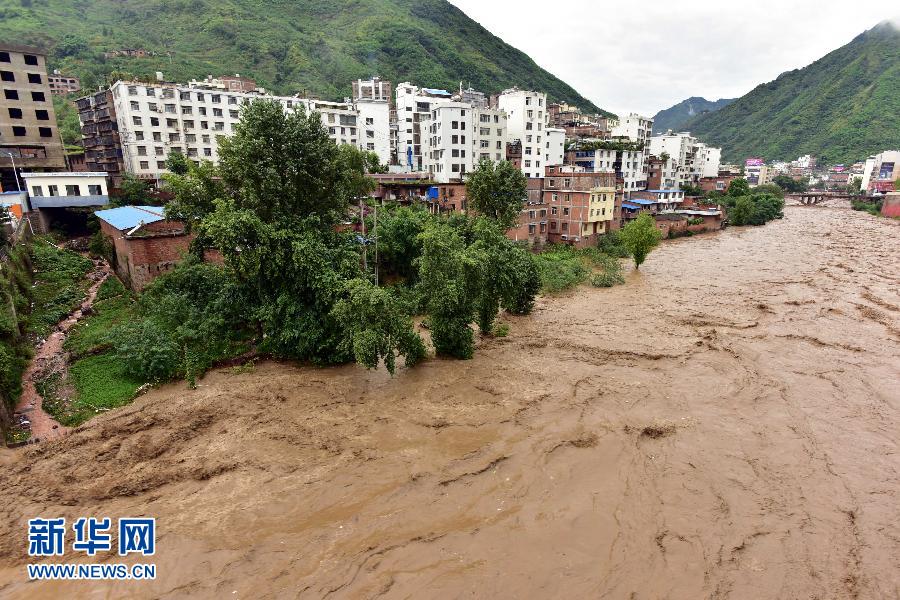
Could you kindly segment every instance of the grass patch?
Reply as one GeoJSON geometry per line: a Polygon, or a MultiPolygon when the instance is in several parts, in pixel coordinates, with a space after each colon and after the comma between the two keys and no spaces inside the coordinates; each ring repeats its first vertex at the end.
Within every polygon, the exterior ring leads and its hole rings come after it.
{"type": "Polygon", "coordinates": [[[31,257],[34,269],[33,310],[28,321],[28,332],[41,337],[48,335],[52,327],[79,306],[90,283],[84,276],[94,267],[92,261],[73,252],[59,249],[43,239],[36,239],[31,250],[31,257]]]}
{"type": "Polygon", "coordinates": [[[101,286],[98,292],[98,299],[93,306],[93,312],[85,317],[74,327],[70,330],[63,347],[76,358],[105,350],[110,346],[108,335],[111,329],[117,325],[124,323],[136,318],[136,304],[133,298],[114,276],[110,276],[101,286]],[[100,297],[105,287],[106,293],[101,301],[100,297]],[[107,286],[110,281],[116,282],[107,286]],[[117,294],[111,295],[116,290],[117,294]]]}
{"type": "Polygon", "coordinates": [[[592,275],[590,282],[594,287],[613,287],[614,285],[623,284],[625,281],[621,265],[618,259],[612,256],[601,255],[598,266],[600,271],[592,275]]]}
{"type": "Polygon", "coordinates": [[[554,245],[536,257],[542,284],[542,292],[548,294],[558,293],[575,287],[589,280],[594,285],[600,287],[610,287],[624,282],[621,266],[615,255],[611,255],[595,247],[576,249],[569,246],[554,245]]]}
{"type": "Polygon", "coordinates": [[[102,412],[128,404],[133,398],[139,387],[145,383],[129,376],[125,373],[121,362],[111,353],[87,356],[69,366],[69,381],[74,391],[73,399],[50,414],[61,423],[68,426],[76,426],[102,412]]]}
{"type": "Polygon", "coordinates": [[[96,300],[105,300],[119,296],[128,295],[128,292],[116,275],[110,274],[99,287],[96,300]]]}

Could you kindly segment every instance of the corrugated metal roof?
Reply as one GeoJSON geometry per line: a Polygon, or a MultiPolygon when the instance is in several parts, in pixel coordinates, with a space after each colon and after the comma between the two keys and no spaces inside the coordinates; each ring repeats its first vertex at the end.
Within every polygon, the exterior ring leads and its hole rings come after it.
{"type": "Polygon", "coordinates": [[[164,220],[164,209],[161,207],[149,206],[125,206],[111,209],[96,211],[94,215],[121,231],[133,228],[141,223],[147,224],[164,220]]]}
{"type": "Polygon", "coordinates": [[[629,198],[629,202],[637,204],[646,205],[656,204],[657,202],[658,201],[633,198],[629,198]]]}
{"type": "Polygon", "coordinates": [[[622,204],[623,208],[634,209],[636,209],[641,208],[638,205],[629,203],[630,202],[623,202],[622,204]]]}

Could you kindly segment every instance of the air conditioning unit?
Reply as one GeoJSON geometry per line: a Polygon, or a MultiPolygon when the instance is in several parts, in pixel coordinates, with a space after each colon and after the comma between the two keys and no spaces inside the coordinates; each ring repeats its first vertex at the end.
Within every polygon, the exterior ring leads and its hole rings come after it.
{"type": "Polygon", "coordinates": [[[568,240],[568,235],[564,234],[560,236],[563,241],[568,240]]]}

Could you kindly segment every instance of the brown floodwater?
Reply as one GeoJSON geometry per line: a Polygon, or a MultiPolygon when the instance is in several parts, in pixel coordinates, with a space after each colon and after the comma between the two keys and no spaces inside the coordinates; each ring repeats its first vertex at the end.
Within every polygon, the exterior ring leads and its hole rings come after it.
{"type": "MultiPolygon", "coordinates": [[[[472,361],[433,360],[392,377],[353,366],[320,369],[265,362],[249,373],[213,372],[192,392],[180,384],[154,390],[123,409],[99,417],[60,440],[3,454],[0,481],[0,593],[5,598],[116,598],[121,597],[302,598],[898,598],[900,588],[900,223],[836,207],[788,207],[783,221],[664,243],[624,285],[609,289],[582,288],[564,297],[542,298],[530,317],[509,318],[510,336],[482,342],[472,361]],[[26,584],[26,520],[36,516],[83,517],[155,516],[158,522],[155,582],[26,584]]],[[[88,562],[69,550],[65,562],[88,562]]]]}

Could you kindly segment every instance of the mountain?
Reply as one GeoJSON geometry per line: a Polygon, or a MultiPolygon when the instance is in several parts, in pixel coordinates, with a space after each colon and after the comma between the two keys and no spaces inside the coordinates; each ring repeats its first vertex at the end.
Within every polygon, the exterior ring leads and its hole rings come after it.
{"type": "Polygon", "coordinates": [[[239,73],[256,79],[259,84],[278,93],[306,92],[328,99],[340,99],[351,94],[350,80],[378,75],[397,83],[407,80],[422,86],[455,89],[461,81],[489,94],[514,85],[547,92],[553,101],[567,101],[589,111],[601,110],[521,52],[501,40],[444,0],[0,0],[0,39],[50,48],[49,66],[81,76],[85,89],[105,83],[110,72],[126,73],[148,78],[161,70],[169,80],[181,81],[208,76],[239,73]],[[143,49],[156,54],[145,58],[125,57],[105,58],[103,52],[126,48],[143,49]]]}
{"type": "Polygon", "coordinates": [[[723,99],[711,101],[701,97],[691,97],[669,108],[659,111],[654,117],[653,134],[661,134],[670,129],[674,131],[684,131],[683,127],[688,121],[701,114],[716,111],[731,103],[735,99],[723,99]]]}
{"type": "Polygon", "coordinates": [[[828,164],[854,162],[885,149],[900,148],[900,29],[888,22],[883,22],[806,67],[783,74],[773,81],[761,85],[718,111],[698,116],[684,126],[705,142],[722,146],[724,159],[735,161],[750,156],[760,156],[769,159],[793,159],[800,155],[811,154],[828,164]]]}

